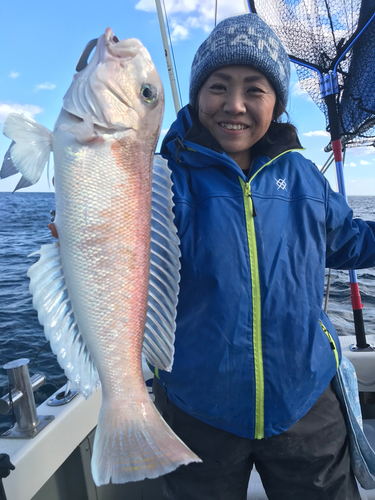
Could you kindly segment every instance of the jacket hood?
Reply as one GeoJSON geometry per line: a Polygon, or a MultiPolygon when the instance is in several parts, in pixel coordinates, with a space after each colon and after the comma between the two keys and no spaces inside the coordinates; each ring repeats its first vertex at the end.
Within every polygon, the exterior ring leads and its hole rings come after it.
{"type": "Polygon", "coordinates": [[[186,163],[190,166],[200,168],[224,163],[233,168],[240,170],[236,162],[229,157],[222,149],[219,144],[205,128],[200,123],[193,110],[189,104],[180,110],[175,121],[171,126],[162,143],[160,153],[164,156],[171,156],[179,163],[186,163]],[[197,153],[199,153],[199,161],[197,161],[197,153]]]}
{"type": "Polygon", "coordinates": [[[162,142],[161,151],[160,151],[162,155],[166,155],[171,154],[173,149],[172,145],[174,140],[179,137],[182,141],[186,134],[193,124],[192,119],[188,110],[188,106],[184,106],[186,107],[181,108],[177,115],[176,120],[172,124],[162,142]]]}

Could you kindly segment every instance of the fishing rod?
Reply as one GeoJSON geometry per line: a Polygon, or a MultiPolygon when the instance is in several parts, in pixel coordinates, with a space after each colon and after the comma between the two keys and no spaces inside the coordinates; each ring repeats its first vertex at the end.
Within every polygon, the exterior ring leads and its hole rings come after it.
{"type": "MultiPolygon", "coordinates": [[[[292,2],[280,4],[281,26],[276,26],[267,19],[266,11],[270,16],[278,13],[275,4],[271,15],[269,1],[267,7],[263,1],[257,10],[255,4],[257,0],[247,0],[249,11],[259,15],[271,26],[286,46],[297,52],[303,54],[304,59],[289,53],[289,57],[292,62],[318,74],[320,87],[320,95],[326,104],[328,119],[328,126],[331,137],[331,144],[336,167],[336,175],[339,192],[347,199],[343,171],[342,144],[341,140],[340,119],[338,109],[339,95],[340,91],[337,72],[339,64],[344,61],[353,47],[368,31],[369,27],[375,26],[375,7],[365,0],[362,3],[357,27],[347,41],[343,37],[339,39],[336,46],[335,30],[329,8],[329,0],[324,4],[327,11],[334,42],[334,47],[339,52],[332,62],[329,53],[328,43],[323,39],[321,51],[315,51],[312,55],[312,59],[318,55],[318,62],[316,63],[310,60],[306,60],[301,39],[304,35],[308,44],[312,45],[306,32],[299,37],[296,33],[288,33],[288,28],[285,20],[289,13],[288,20],[296,32],[297,27],[297,14],[292,12],[292,2]],[[323,64],[331,61],[327,69],[323,64]],[[259,13],[262,8],[267,10],[259,13]],[[294,41],[296,48],[292,46],[294,41]],[[364,20],[367,15],[368,19],[364,20]]],[[[362,310],[363,306],[361,300],[356,271],[350,269],[349,274],[350,279],[351,299],[357,345],[354,349],[365,349],[369,347],[366,338],[362,310]]],[[[370,111],[366,117],[365,123],[373,120],[374,111],[370,111]]],[[[306,25],[311,25],[313,18],[306,16],[306,25]]],[[[365,126],[362,122],[356,129],[358,135],[360,129],[365,126]]],[[[315,10],[318,12],[318,5],[315,10]]],[[[299,15],[303,15],[300,10],[299,15]]]]}
{"type": "Polygon", "coordinates": [[[174,105],[176,114],[177,114],[181,107],[180,101],[179,99],[175,76],[172,62],[167,37],[162,9],[160,0],[155,0],[158,17],[162,39],[168,72],[171,88],[174,105]]]}

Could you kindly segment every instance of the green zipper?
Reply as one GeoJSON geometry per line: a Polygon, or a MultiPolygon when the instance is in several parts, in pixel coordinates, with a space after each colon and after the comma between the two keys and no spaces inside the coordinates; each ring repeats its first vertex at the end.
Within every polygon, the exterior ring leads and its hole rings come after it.
{"type": "Polygon", "coordinates": [[[329,340],[331,347],[331,348],[334,352],[336,362],[337,370],[339,367],[339,359],[337,350],[336,345],[331,335],[324,325],[320,319],[319,322],[324,333],[325,333],[329,340]]]}
{"type": "Polygon", "coordinates": [[[261,328],[261,303],[259,277],[258,258],[254,222],[254,207],[251,195],[250,181],[246,183],[240,178],[243,194],[248,241],[250,265],[252,294],[253,314],[253,345],[255,384],[256,393],[255,396],[255,426],[254,439],[262,439],[264,436],[264,381],[261,328]]]}
{"type": "Polygon", "coordinates": [[[245,183],[241,177],[239,177],[240,182],[243,192],[243,198],[244,202],[249,252],[251,278],[253,313],[253,349],[254,363],[255,385],[256,392],[255,397],[255,424],[254,439],[262,439],[264,436],[264,378],[261,321],[261,299],[258,260],[254,220],[256,214],[254,204],[251,195],[251,182],[258,173],[271,163],[281,156],[294,150],[289,150],[282,153],[265,164],[245,183]]]}

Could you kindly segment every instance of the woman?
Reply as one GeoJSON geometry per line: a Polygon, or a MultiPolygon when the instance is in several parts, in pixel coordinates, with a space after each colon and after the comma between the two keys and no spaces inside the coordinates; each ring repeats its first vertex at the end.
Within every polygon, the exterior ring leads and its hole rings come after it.
{"type": "Polygon", "coordinates": [[[255,464],[270,500],[360,499],[351,469],[345,424],[338,401],[330,385],[340,361],[340,344],[333,326],[322,310],[325,266],[342,270],[375,266],[375,224],[352,218],[352,213],[341,194],[334,193],[315,165],[295,151],[302,148],[292,125],[277,122],[287,104],[290,68],[289,60],[284,48],[271,29],[256,15],[248,14],[227,19],[219,23],[195,54],[191,72],[189,105],[182,109],[163,142],[161,153],[168,160],[174,184],[175,221],[181,242],[181,276],[173,372],[157,371],[154,386],[156,404],[166,421],[189,447],[202,458],[203,463],[181,467],[165,477],[167,499],[245,500],[251,468],[255,464]]]}

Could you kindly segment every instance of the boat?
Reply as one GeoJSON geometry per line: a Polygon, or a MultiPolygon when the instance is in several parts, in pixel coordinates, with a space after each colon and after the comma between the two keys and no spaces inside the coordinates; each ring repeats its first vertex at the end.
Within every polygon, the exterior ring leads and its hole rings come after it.
{"type": "MultiPolygon", "coordinates": [[[[65,398],[66,385],[56,392],[37,408],[38,420],[47,419],[48,424],[32,438],[10,438],[3,434],[0,443],[0,452],[9,455],[11,463],[16,467],[3,481],[4,495],[0,497],[3,500],[113,500],[121,498],[129,500],[162,500],[162,482],[160,478],[123,484],[112,484],[96,487],[92,478],[90,465],[94,435],[101,402],[101,390],[96,391],[86,401],[80,393],[71,398],[65,398]]],[[[355,336],[340,337],[343,355],[349,359],[356,368],[363,417],[363,425],[366,436],[371,446],[375,450],[375,349],[375,335],[368,335],[369,348],[361,350],[357,349],[355,336]]],[[[268,500],[257,471],[253,468],[248,489],[248,500],[268,500]]],[[[144,361],[143,366],[143,375],[151,397],[153,375],[144,361]]],[[[360,486],[361,500],[375,500],[375,490],[363,490],[360,486]]],[[[10,399],[5,395],[0,404],[0,411],[10,399]]],[[[37,380],[34,374],[32,380],[37,380]]]]}

